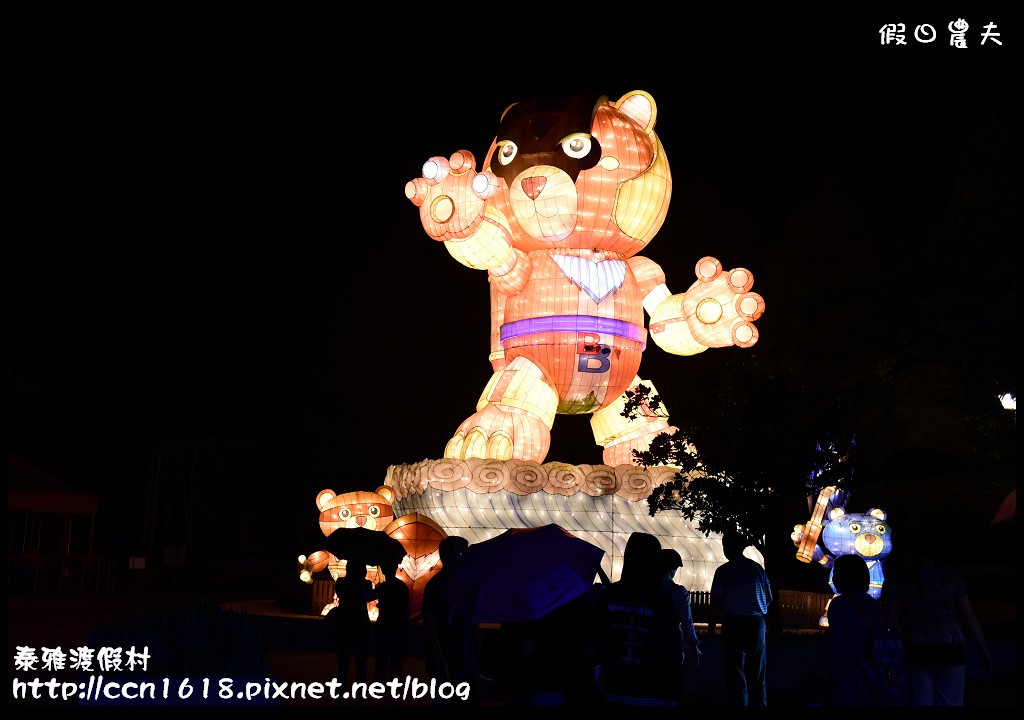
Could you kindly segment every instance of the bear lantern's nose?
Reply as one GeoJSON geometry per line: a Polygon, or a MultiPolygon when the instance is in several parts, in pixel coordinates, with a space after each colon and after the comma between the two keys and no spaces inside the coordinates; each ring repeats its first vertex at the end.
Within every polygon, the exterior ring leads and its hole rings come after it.
{"type": "Polygon", "coordinates": [[[531,177],[529,178],[524,178],[522,182],[522,187],[524,191],[531,200],[536,200],[542,191],[546,184],[546,177],[531,177]]]}

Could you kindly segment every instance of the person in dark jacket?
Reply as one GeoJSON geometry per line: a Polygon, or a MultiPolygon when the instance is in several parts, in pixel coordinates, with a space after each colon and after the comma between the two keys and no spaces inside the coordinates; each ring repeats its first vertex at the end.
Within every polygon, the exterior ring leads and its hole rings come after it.
{"type": "Polygon", "coordinates": [[[679,682],[682,672],[682,637],[676,609],[671,596],[661,583],[661,545],[656,537],[647,533],[633,532],[625,548],[620,579],[606,587],[601,594],[598,625],[601,637],[599,683],[607,703],[615,705],[660,706],[676,706],[679,682]]]}

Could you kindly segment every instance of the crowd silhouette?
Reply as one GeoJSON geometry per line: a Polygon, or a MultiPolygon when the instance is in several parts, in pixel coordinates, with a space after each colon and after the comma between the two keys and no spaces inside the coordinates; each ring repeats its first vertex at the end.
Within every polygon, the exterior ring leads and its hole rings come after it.
{"type": "MultiPolygon", "coordinates": [[[[485,658],[479,628],[453,604],[448,588],[470,543],[463,537],[447,536],[438,548],[441,567],[424,588],[422,602],[423,654],[428,677],[437,683],[466,684],[471,690],[458,704],[480,704],[479,693],[486,683],[508,706],[597,706],[684,707],[688,701],[684,669],[696,667],[712,643],[722,665],[722,704],[767,706],[768,614],[776,600],[765,567],[743,554],[749,543],[740,532],[726,532],[722,539],[726,562],[717,567],[711,585],[710,619],[703,634],[694,623],[689,590],[674,578],[683,565],[681,555],[648,533],[633,532],[626,543],[619,580],[611,583],[601,571],[590,590],[536,620],[501,623],[485,658]]],[[[818,637],[825,664],[805,671],[800,686],[808,704],[859,708],[873,703],[858,680],[857,659],[865,654],[868,628],[894,628],[905,643],[911,705],[963,705],[967,651],[973,647],[983,672],[991,672],[994,663],[962,580],[953,568],[929,555],[920,536],[909,530],[895,543],[881,600],[868,593],[869,574],[865,560],[854,554],[836,558],[833,577],[836,594],[828,609],[829,625],[818,637]]],[[[325,618],[337,652],[339,681],[367,681],[367,658],[374,658],[374,680],[384,683],[403,676],[407,658],[410,591],[398,573],[398,561],[379,566],[376,585],[354,572],[336,581],[336,606],[325,618]],[[371,624],[366,604],[376,600],[377,620],[371,624]]],[[[437,697],[434,705],[454,705],[453,700],[437,697]]]]}

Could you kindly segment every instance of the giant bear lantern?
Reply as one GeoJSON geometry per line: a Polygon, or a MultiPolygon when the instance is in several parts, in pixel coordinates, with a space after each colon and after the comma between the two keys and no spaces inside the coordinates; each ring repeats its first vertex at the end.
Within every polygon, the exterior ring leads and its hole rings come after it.
{"type": "Polygon", "coordinates": [[[753,275],[743,267],[726,271],[714,256],[696,262],[696,280],[685,293],[671,294],[660,266],[639,254],[663,225],[673,187],[666,154],[654,129],[658,110],[652,95],[638,89],[612,102],[606,97],[576,97],[515,103],[505,110],[480,172],[467,149],[427,159],[420,176],[406,184],[406,195],[419,209],[421,225],[430,237],[443,243],[458,263],[487,272],[490,284],[492,376],[476,404],[476,411],[459,426],[445,447],[446,458],[486,458],[543,461],[549,449],[555,414],[594,414],[590,424],[607,465],[633,464],[631,450],[645,450],[656,434],[675,432],[665,413],[643,412],[627,419],[621,415],[626,391],[643,382],[652,392],[654,386],[637,375],[648,337],[667,352],[685,356],[728,345],[750,347],[759,337],[753,322],[764,313],[764,300],[752,290],[753,275]],[[644,325],[644,310],[650,314],[649,334],[644,325]]]}

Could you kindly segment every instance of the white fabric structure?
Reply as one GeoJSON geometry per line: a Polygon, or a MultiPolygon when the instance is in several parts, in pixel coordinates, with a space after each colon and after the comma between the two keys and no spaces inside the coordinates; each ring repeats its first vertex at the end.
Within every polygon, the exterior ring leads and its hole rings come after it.
{"type": "Polygon", "coordinates": [[[667,467],[641,468],[636,466],[574,465],[559,462],[539,463],[533,461],[447,458],[389,467],[384,483],[395,491],[394,507],[397,515],[415,512],[428,516],[450,535],[461,535],[472,543],[489,539],[510,528],[533,527],[554,523],[605,550],[603,569],[613,581],[618,579],[624,548],[630,534],[636,530],[657,536],[663,547],[677,549],[685,563],[676,578],[691,591],[709,591],[715,569],[725,561],[720,534],[705,537],[677,512],[667,511],[651,516],[646,499],[656,485],[672,480],[676,469],[667,467]]]}

